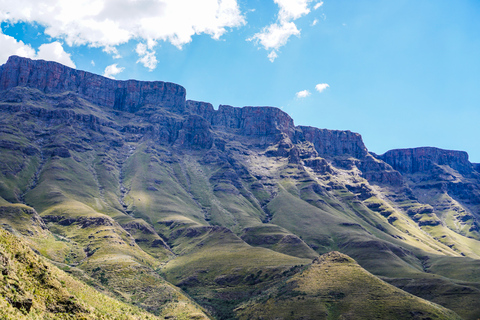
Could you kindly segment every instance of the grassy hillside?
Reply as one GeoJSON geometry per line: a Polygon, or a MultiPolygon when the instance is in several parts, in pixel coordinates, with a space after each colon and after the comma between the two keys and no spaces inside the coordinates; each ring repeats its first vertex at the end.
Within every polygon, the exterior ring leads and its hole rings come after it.
{"type": "Polygon", "coordinates": [[[0,316],[4,319],[146,319],[159,319],[137,307],[120,302],[99,292],[62,271],[35,253],[22,241],[8,232],[0,229],[0,316]]]}
{"type": "Polygon", "coordinates": [[[301,272],[290,277],[279,285],[273,287],[263,294],[235,309],[239,319],[382,319],[461,319],[457,314],[440,306],[406,293],[382,281],[362,268],[352,259],[347,256],[337,252],[331,252],[318,258],[301,272]]]}

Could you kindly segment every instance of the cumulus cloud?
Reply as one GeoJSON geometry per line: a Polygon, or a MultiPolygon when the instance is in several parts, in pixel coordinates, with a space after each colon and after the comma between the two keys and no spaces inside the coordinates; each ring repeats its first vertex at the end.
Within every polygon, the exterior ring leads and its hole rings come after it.
{"type": "Polygon", "coordinates": [[[114,76],[122,72],[125,69],[122,67],[117,67],[117,64],[114,64],[107,66],[104,72],[103,76],[113,79],[115,79],[114,76]]]}
{"type": "Polygon", "coordinates": [[[74,1],[54,0],[20,0],[16,1],[6,0],[0,0],[0,20],[14,23],[19,21],[28,22],[36,22],[46,27],[45,32],[52,37],[64,39],[68,45],[80,45],[84,44],[96,47],[113,47],[127,42],[132,39],[148,39],[168,41],[179,47],[191,41],[193,35],[200,34],[207,34],[218,40],[229,28],[241,26],[246,23],[235,0],[125,0],[78,0],[74,1]]]}
{"type": "Polygon", "coordinates": [[[296,93],[296,97],[299,98],[304,98],[309,96],[312,94],[307,90],[302,90],[304,91],[300,91],[296,93]]]}
{"type": "Polygon", "coordinates": [[[26,44],[22,41],[18,41],[13,37],[3,34],[0,29],[0,65],[6,62],[9,56],[16,55],[33,59],[39,59],[50,60],[58,62],[73,68],[76,68],[68,53],[64,51],[62,44],[58,41],[46,44],[42,44],[39,48],[37,53],[30,45],[26,44]]]}
{"type": "Polygon", "coordinates": [[[36,53],[34,49],[29,45],[26,44],[21,41],[18,41],[14,38],[10,36],[3,34],[0,28],[0,64],[4,64],[7,60],[10,55],[16,55],[30,58],[34,58],[36,53]]]}
{"type": "Polygon", "coordinates": [[[257,45],[261,45],[267,50],[272,50],[268,56],[269,59],[272,63],[278,55],[277,53],[280,47],[284,46],[292,35],[299,36],[300,32],[293,21],[301,17],[310,13],[309,4],[312,0],[273,0],[279,7],[278,17],[276,22],[263,28],[260,32],[247,39],[247,41],[254,41],[257,45]]]}
{"type": "Polygon", "coordinates": [[[322,92],[326,89],[330,87],[327,83],[320,83],[321,84],[317,84],[315,87],[316,90],[321,93],[322,92]]]}
{"type": "Polygon", "coordinates": [[[61,43],[57,41],[50,43],[46,44],[42,44],[39,48],[36,58],[46,60],[56,61],[72,68],[76,67],[71,59],[69,54],[65,52],[61,43]]]}

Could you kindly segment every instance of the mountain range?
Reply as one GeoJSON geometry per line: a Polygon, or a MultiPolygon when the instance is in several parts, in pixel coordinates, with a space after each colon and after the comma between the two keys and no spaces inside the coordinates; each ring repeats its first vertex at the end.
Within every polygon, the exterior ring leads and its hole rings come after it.
{"type": "Polygon", "coordinates": [[[0,68],[0,226],[0,269],[3,273],[2,312],[7,319],[51,317],[118,318],[118,310],[131,310],[127,318],[210,319],[479,319],[480,309],[480,164],[470,163],[466,152],[428,147],[392,150],[380,155],[368,151],[359,133],[294,125],[292,117],[276,107],[237,107],[187,100],[184,87],[169,82],[118,81],[51,62],[11,56],[0,68]],[[101,309],[94,300],[109,299],[112,310],[101,309]],[[79,287],[92,292],[102,298],[86,299],[79,287]],[[38,272],[51,280],[41,282],[38,272]]]}

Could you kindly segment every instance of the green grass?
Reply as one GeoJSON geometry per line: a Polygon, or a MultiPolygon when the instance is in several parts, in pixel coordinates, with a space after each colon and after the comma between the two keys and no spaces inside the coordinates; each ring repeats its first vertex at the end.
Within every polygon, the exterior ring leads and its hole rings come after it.
{"type": "Polygon", "coordinates": [[[25,244],[4,230],[0,229],[0,266],[2,270],[0,278],[0,316],[4,319],[104,319],[158,319],[153,315],[148,313],[134,306],[122,303],[98,292],[94,289],[73,278],[38,256],[25,244]]]}
{"type": "Polygon", "coordinates": [[[277,252],[301,258],[308,258],[312,259],[319,255],[302,240],[285,229],[272,224],[264,224],[259,226],[246,228],[243,230],[241,238],[249,244],[253,246],[258,246],[270,249],[277,252]]]}
{"type": "Polygon", "coordinates": [[[287,280],[269,290],[255,299],[242,305],[235,310],[240,319],[276,319],[280,317],[284,319],[341,319],[345,318],[354,319],[409,319],[419,314],[430,319],[461,319],[455,313],[437,305],[404,292],[386,283],[367,272],[347,256],[336,252],[332,252],[322,256],[305,270],[292,276],[287,280]]]}

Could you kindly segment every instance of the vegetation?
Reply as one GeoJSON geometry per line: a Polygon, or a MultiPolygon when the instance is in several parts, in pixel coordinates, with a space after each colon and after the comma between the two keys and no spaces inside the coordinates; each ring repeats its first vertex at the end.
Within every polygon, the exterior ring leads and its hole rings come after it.
{"type": "Polygon", "coordinates": [[[236,309],[239,319],[336,319],[348,316],[349,319],[407,319],[419,317],[425,319],[461,319],[458,315],[451,311],[402,291],[380,280],[363,269],[352,259],[334,251],[319,257],[305,270],[290,277],[253,300],[246,303],[236,309]]]}
{"type": "Polygon", "coordinates": [[[148,319],[159,319],[137,307],[126,304],[100,293],[96,290],[67,274],[36,254],[22,241],[8,232],[0,229],[0,318],[5,319],[148,319]]]}
{"type": "Polygon", "coordinates": [[[303,141],[300,134],[267,127],[264,122],[246,133],[232,120],[231,126],[218,125],[215,120],[185,133],[192,110],[175,113],[147,104],[135,114],[98,106],[76,93],[47,94],[31,88],[14,88],[0,94],[0,216],[2,246],[1,257],[4,268],[1,308],[4,318],[124,318],[229,319],[270,318],[299,319],[384,318],[479,319],[480,313],[480,276],[478,272],[480,253],[478,187],[480,179],[476,171],[461,174],[447,165],[434,165],[433,173],[400,173],[370,154],[358,159],[349,154],[319,153],[330,148],[318,144],[336,141],[303,141]],[[332,251],[342,252],[323,256],[312,263],[313,259],[332,251]],[[208,144],[201,144],[204,136],[211,137],[208,144]]]}

